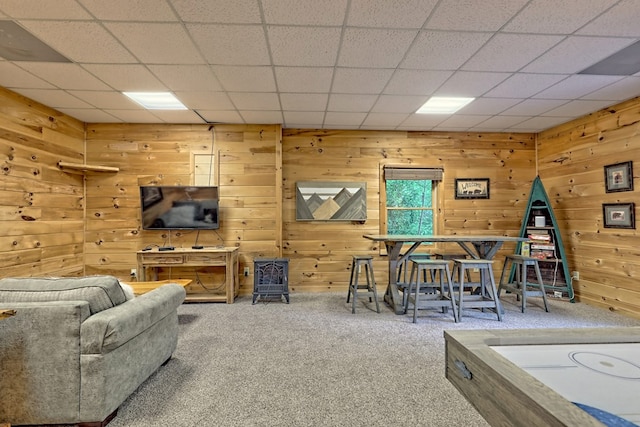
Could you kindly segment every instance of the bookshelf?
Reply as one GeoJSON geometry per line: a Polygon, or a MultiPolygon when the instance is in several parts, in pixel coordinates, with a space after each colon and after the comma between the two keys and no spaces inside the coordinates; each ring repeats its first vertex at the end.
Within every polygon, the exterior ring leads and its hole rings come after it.
{"type": "MultiPolygon", "coordinates": [[[[563,243],[557,222],[544,187],[539,177],[536,177],[533,183],[526,210],[523,218],[520,236],[529,239],[518,245],[517,250],[520,254],[537,258],[546,292],[555,295],[562,295],[574,303],[574,295],[563,243]]],[[[536,281],[534,276],[526,278],[529,280],[536,281]]],[[[512,269],[511,276],[515,273],[512,269]]]]}

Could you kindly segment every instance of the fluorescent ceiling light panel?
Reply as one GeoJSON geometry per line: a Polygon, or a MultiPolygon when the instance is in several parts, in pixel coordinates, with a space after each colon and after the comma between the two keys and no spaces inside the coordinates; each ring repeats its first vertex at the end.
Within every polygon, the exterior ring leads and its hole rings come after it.
{"type": "Polygon", "coordinates": [[[450,97],[432,97],[421,107],[417,110],[416,114],[452,114],[473,101],[476,98],[450,97]]]}
{"type": "Polygon", "coordinates": [[[168,92],[123,92],[125,95],[145,108],[151,110],[186,110],[187,108],[172,94],[168,92]]]}

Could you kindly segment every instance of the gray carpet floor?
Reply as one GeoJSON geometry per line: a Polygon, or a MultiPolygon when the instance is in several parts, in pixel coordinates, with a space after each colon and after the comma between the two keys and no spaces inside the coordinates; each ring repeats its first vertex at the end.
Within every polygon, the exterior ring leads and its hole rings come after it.
{"type": "Polygon", "coordinates": [[[550,313],[543,312],[539,298],[529,298],[526,313],[522,313],[514,295],[503,295],[504,321],[498,322],[495,314],[466,310],[462,322],[455,324],[451,316],[432,310],[421,311],[417,323],[413,325],[410,315],[396,315],[381,301],[381,314],[376,313],[372,304],[359,301],[356,314],[352,314],[344,293],[291,294],[291,304],[278,301],[251,303],[251,296],[242,297],[233,304],[184,304],[179,308],[180,332],[178,347],[171,361],[159,370],[124,402],[110,427],[189,426],[388,426],[392,425],[443,426],[488,426],[486,422],[444,377],[444,329],[499,329],[516,328],[640,326],[640,321],[583,304],[550,299],[550,313]]]}

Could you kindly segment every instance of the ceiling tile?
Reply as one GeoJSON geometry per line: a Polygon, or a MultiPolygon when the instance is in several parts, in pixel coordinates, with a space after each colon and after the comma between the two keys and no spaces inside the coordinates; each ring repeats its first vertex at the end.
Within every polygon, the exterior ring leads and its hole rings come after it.
{"type": "Polygon", "coordinates": [[[274,65],[317,66],[333,66],[336,62],[341,33],[340,28],[304,27],[283,26],[285,27],[269,26],[267,30],[270,47],[274,65]]]}
{"type": "Polygon", "coordinates": [[[154,110],[150,111],[153,115],[159,118],[166,123],[204,123],[203,119],[191,110],[154,110]]]}
{"type": "Polygon", "coordinates": [[[512,75],[508,73],[469,72],[460,71],[456,73],[436,91],[435,95],[440,96],[459,96],[474,97],[479,96],[490,90],[510,76],[512,75]]]}
{"type": "Polygon", "coordinates": [[[443,70],[455,70],[469,60],[474,53],[491,37],[491,33],[459,33],[449,32],[421,31],[415,42],[408,51],[405,58],[401,63],[401,68],[443,70]]]}
{"type": "Polygon", "coordinates": [[[417,31],[409,30],[358,29],[348,28],[343,32],[342,44],[338,61],[338,66],[349,67],[371,67],[396,68],[410,45],[417,35],[417,31]]]}
{"type": "Polygon", "coordinates": [[[512,127],[522,122],[528,118],[527,116],[493,116],[482,122],[477,124],[476,127],[481,129],[485,129],[494,131],[512,127]]]}
{"type": "Polygon", "coordinates": [[[409,114],[391,113],[369,113],[366,118],[362,124],[363,127],[368,126],[374,127],[378,126],[382,128],[395,128],[403,122],[409,117],[409,114]]]}
{"type": "Polygon", "coordinates": [[[616,36],[627,37],[640,37],[640,25],[638,25],[638,11],[639,5],[637,0],[621,0],[613,7],[596,18],[575,33],[582,35],[616,36]]]}
{"type": "Polygon", "coordinates": [[[581,99],[602,100],[607,100],[612,101],[612,103],[629,99],[635,96],[637,90],[640,86],[640,77],[627,77],[586,95],[581,99]]]}
{"type": "Polygon", "coordinates": [[[398,69],[395,72],[384,90],[384,94],[405,95],[430,95],[448,79],[453,73],[453,71],[435,71],[398,69]]]}
{"type": "Polygon", "coordinates": [[[105,23],[106,27],[114,34],[127,49],[143,62],[153,64],[194,64],[205,63],[202,57],[196,49],[189,36],[180,24],[160,23],[105,23]]]}
{"type": "Polygon", "coordinates": [[[442,0],[427,23],[426,28],[430,29],[449,30],[472,31],[496,31],[505,25],[512,15],[520,10],[529,0],[485,1],[480,6],[476,0],[442,0]]]}
{"type": "Polygon", "coordinates": [[[95,22],[55,21],[30,21],[26,22],[20,21],[22,25],[36,36],[43,40],[60,53],[73,61],[85,63],[133,63],[138,61],[99,23],[95,22]]]}
{"type": "Polygon", "coordinates": [[[501,29],[506,32],[527,33],[558,34],[571,34],[616,3],[619,0],[533,0],[528,3],[523,10],[501,29]]]}
{"type": "Polygon", "coordinates": [[[33,74],[39,76],[47,76],[49,83],[63,89],[86,90],[110,90],[109,86],[104,83],[78,65],[70,63],[54,63],[32,62],[23,62],[21,67],[33,74]]]}
{"type": "Polygon", "coordinates": [[[91,19],[91,15],[86,12],[75,0],[60,0],[52,1],[32,0],[2,0],[0,7],[4,13],[12,18],[17,20],[25,18],[34,19],[74,20],[82,20],[91,19]]]}
{"type": "Polygon", "coordinates": [[[244,121],[237,111],[229,111],[207,110],[198,110],[198,114],[204,118],[208,123],[244,123],[244,121]]]}
{"type": "Polygon", "coordinates": [[[279,124],[283,123],[282,115],[284,115],[279,111],[241,111],[240,113],[246,123],[269,124],[279,124]]]}
{"type": "Polygon", "coordinates": [[[520,101],[520,99],[506,98],[478,98],[458,111],[462,114],[469,115],[484,114],[482,115],[493,114],[498,114],[511,107],[520,101]]]}
{"type": "Polygon", "coordinates": [[[303,127],[320,128],[323,126],[324,112],[283,112],[284,120],[284,124],[289,127],[303,127]]]}
{"type": "Polygon", "coordinates": [[[392,74],[393,70],[387,69],[365,69],[339,68],[335,71],[335,75],[332,90],[333,93],[377,94],[383,90],[392,74]]]}
{"type": "Polygon", "coordinates": [[[226,66],[213,66],[213,70],[218,80],[226,91],[264,92],[275,92],[275,84],[272,67],[248,67],[226,66]]]}
{"type": "Polygon", "coordinates": [[[541,55],[562,40],[562,36],[533,35],[513,34],[497,34],[472,57],[462,68],[463,70],[478,71],[517,71],[541,55]]]}
{"type": "Polygon", "coordinates": [[[562,42],[547,52],[525,67],[522,71],[536,73],[577,73],[618,51],[632,44],[633,40],[620,38],[568,37],[562,42]]]}
{"type": "Polygon", "coordinates": [[[344,22],[347,5],[347,0],[261,0],[262,5],[264,12],[265,21],[267,24],[296,25],[340,26],[342,26],[344,22]]]}
{"type": "Polygon", "coordinates": [[[261,93],[239,92],[228,92],[229,97],[238,110],[281,110],[280,102],[277,93],[261,93]]]}
{"type": "Polygon", "coordinates": [[[189,24],[187,28],[208,63],[219,65],[269,65],[270,61],[264,30],[262,26],[254,25],[222,25],[200,24],[189,24]],[[243,46],[239,50],[238,46],[243,46]]]}
{"type": "Polygon", "coordinates": [[[436,4],[438,0],[397,0],[393,1],[385,0],[351,0],[347,24],[350,26],[376,28],[421,28],[436,4]]]}
{"type": "Polygon", "coordinates": [[[178,20],[167,2],[155,0],[111,0],[107,1],[99,0],[79,0],[96,18],[109,21],[160,21],[165,22],[178,20]]]}
{"type": "MultiPolygon", "coordinates": [[[[105,112],[106,113],[117,118],[123,122],[128,123],[158,123],[159,119],[147,110],[131,110],[127,109],[123,110],[115,109],[106,109],[105,112]]],[[[92,123],[91,121],[88,123],[92,123]]]]}
{"type": "Polygon", "coordinates": [[[207,65],[150,65],[148,67],[153,74],[172,91],[221,91],[222,87],[215,77],[211,68],[207,65]]]}
{"type": "Polygon", "coordinates": [[[200,91],[176,91],[175,95],[183,104],[189,108],[198,110],[202,109],[215,110],[231,110],[235,108],[231,102],[226,92],[200,91]]]}
{"type": "Polygon", "coordinates": [[[535,118],[528,119],[514,125],[509,128],[510,129],[522,132],[536,132],[537,129],[548,129],[566,122],[572,118],[568,117],[563,118],[561,117],[533,117],[535,118]]]}
{"type": "Polygon", "coordinates": [[[373,95],[331,94],[329,98],[328,111],[341,112],[368,112],[372,108],[378,97],[378,95],[373,95]]]}
{"type": "Polygon", "coordinates": [[[57,109],[66,108],[90,108],[92,106],[66,92],[62,91],[43,89],[16,89],[16,92],[41,103],[49,107],[57,109]]]}
{"type": "Polygon", "coordinates": [[[140,110],[144,108],[126,96],[120,93],[111,91],[95,91],[73,90],[68,92],[78,98],[85,101],[87,103],[101,109],[110,109],[115,110],[120,109],[127,110],[125,109],[140,110]]]}
{"type": "Polygon", "coordinates": [[[539,115],[556,108],[566,103],[566,100],[531,99],[527,99],[509,109],[505,110],[502,114],[504,116],[532,116],[539,115]]]}
{"type": "Polygon", "coordinates": [[[588,94],[604,87],[621,79],[621,76],[607,76],[585,75],[573,75],[551,87],[535,95],[534,98],[559,99],[566,99],[568,100],[582,97],[588,94]]]}
{"type": "Polygon", "coordinates": [[[468,129],[481,123],[489,119],[491,116],[480,115],[476,115],[454,114],[455,115],[450,115],[443,121],[438,125],[440,127],[445,126],[443,127],[462,129],[468,129]]]}
{"type": "Polygon", "coordinates": [[[327,105],[328,95],[312,93],[308,94],[290,93],[282,93],[280,96],[280,100],[284,111],[325,111],[327,105]]]}
{"type": "MultiPolygon", "coordinates": [[[[124,120],[107,112],[99,110],[91,109],[60,108],[59,111],[70,116],[87,123],[120,123],[125,121],[128,123],[141,123],[141,121],[134,121],[124,120]]],[[[152,117],[152,121],[157,122],[157,118],[152,117]]],[[[131,117],[127,117],[128,120],[131,117]]]]}
{"type": "Polygon", "coordinates": [[[334,69],[327,67],[275,67],[275,71],[277,82],[278,90],[282,92],[320,92],[325,93],[330,90],[334,69]]]}
{"type": "Polygon", "coordinates": [[[608,101],[589,100],[575,100],[566,103],[563,105],[541,114],[542,116],[557,117],[569,117],[582,116],[606,107],[608,105],[608,101]]]}
{"type": "Polygon", "coordinates": [[[182,0],[172,0],[171,3],[183,21],[188,22],[227,23],[238,23],[242,24],[251,23],[261,23],[259,3],[255,0],[208,0],[204,1],[182,0]]]}
{"type": "Polygon", "coordinates": [[[414,113],[427,101],[428,97],[424,96],[409,96],[387,95],[381,95],[373,107],[371,111],[378,113],[414,113]]]}
{"type": "Polygon", "coordinates": [[[84,67],[97,77],[118,91],[164,91],[168,89],[158,80],[154,77],[148,69],[141,65],[127,65],[119,64],[115,65],[89,64],[84,67]]]}
{"type": "Polygon", "coordinates": [[[488,97],[501,97],[528,98],[566,78],[568,75],[550,74],[534,74],[516,73],[485,94],[488,97]]]}
{"type": "Polygon", "coordinates": [[[361,124],[366,117],[367,113],[345,112],[327,112],[325,117],[324,124],[326,126],[343,126],[357,124],[361,124]]]}
{"type": "Polygon", "coordinates": [[[447,119],[449,115],[435,114],[412,114],[407,117],[401,124],[402,128],[410,128],[414,129],[417,128],[430,129],[447,119]]]}
{"type": "Polygon", "coordinates": [[[54,86],[47,82],[25,71],[20,67],[17,66],[12,63],[5,61],[0,61],[0,85],[7,88],[22,88],[45,89],[54,89],[54,86]]]}

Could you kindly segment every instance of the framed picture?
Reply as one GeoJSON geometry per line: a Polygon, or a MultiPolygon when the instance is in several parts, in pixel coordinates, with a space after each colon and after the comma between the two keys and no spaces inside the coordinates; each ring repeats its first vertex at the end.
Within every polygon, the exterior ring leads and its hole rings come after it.
{"type": "Polygon", "coordinates": [[[635,229],[635,203],[614,203],[612,204],[602,204],[603,208],[604,228],[616,228],[635,229]]]}
{"type": "Polygon", "coordinates": [[[614,192],[631,191],[633,190],[633,176],[632,161],[631,161],[604,166],[605,182],[605,187],[606,193],[614,192]]]}
{"type": "Polygon", "coordinates": [[[489,178],[457,178],[455,181],[455,199],[490,199],[490,182],[489,178]]]}
{"type": "Polygon", "coordinates": [[[367,220],[366,195],[366,182],[296,182],[296,221],[354,221],[361,222],[367,220]]]}

